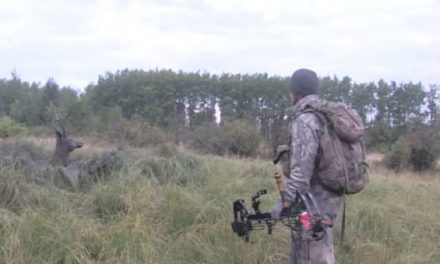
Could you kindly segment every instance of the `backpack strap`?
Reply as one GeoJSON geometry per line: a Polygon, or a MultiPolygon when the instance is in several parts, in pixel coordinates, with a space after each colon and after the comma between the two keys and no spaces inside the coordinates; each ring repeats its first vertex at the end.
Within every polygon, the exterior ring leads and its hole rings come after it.
{"type": "Polygon", "coordinates": [[[343,198],[343,207],[342,220],[341,227],[340,242],[340,246],[344,245],[343,244],[345,229],[346,213],[346,196],[344,191],[343,198]]]}
{"type": "Polygon", "coordinates": [[[293,116],[292,120],[294,120],[300,116],[301,115],[307,113],[315,113],[317,112],[313,109],[309,107],[306,107],[306,108],[295,115],[293,116]]]}

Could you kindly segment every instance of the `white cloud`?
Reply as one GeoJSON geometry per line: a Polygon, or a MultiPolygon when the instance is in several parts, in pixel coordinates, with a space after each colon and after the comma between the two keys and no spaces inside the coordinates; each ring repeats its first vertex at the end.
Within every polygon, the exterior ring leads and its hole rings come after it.
{"type": "Polygon", "coordinates": [[[99,74],[125,68],[167,68],[216,72],[240,72],[244,73],[263,72],[280,75],[288,75],[298,67],[309,67],[316,70],[320,75],[332,74],[352,76],[355,81],[376,81],[380,78],[401,82],[410,80],[428,83],[439,82],[440,40],[440,6],[437,1],[426,0],[350,1],[341,0],[297,1],[215,0],[95,1],[18,0],[14,1],[0,0],[0,77],[6,77],[13,68],[26,80],[44,81],[49,77],[53,77],[64,85],[73,85],[79,89],[96,79],[99,74]]]}

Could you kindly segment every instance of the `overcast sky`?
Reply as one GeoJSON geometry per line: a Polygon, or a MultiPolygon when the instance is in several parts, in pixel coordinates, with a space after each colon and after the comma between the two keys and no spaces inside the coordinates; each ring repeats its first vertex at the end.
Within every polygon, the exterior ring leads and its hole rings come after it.
{"type": "Polygon", "coordinates": [[[272,75],[289,76],[296,68],[305,67],[313,69],[321,76],[335,74],[341,77],[347,75],[357,82],[376,81],[382,78],[399,82],[421,81],[425,84],[440,83],[440,0],[377,0],[357,1],[329,0],[315,1],[272,0],[268,1],[248,0],[148,0],[141,1],[117,0],[95,1],[91,0],[0,0],[0,78],[7,78],[14,69],[23,80],[44,82],[52,76],[59,84],[81,89],[107,71],[129,68],[155,69],[170,68],[175,70],[244,73],[267,72],[272,75]]]}

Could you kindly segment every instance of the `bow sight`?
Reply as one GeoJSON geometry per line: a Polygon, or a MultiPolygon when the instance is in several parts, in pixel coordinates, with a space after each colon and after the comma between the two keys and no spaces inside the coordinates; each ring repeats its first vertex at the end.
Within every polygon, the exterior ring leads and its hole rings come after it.
{"type": "Polygon", "coordinates": [[[293,231],[302,231],[302,234],[307,234],[312,240],[319,240],[323,238],[326,233],[326,227],[332,227],[332,221],[336,216],[322,215],[314,198],[310,192],[297,192],[297,198],[293,205],[288,208],[278,217],[272,217],[271,213],[266,212],[262,213],[259,208],[260,204],[260,197],[268,192],[265,190],[261,190],[251,197],[254,214],[250,214],[245,205],[245,200],[239,199],[233,202],[233,212],[234,220],[231,224],[232,230],[240,237],[244,237],[245,242],[249,242],[249,235],[251,231],[267,229],[269,235],[271,234],[277,222],[280,222],[291,229],[293,231]]]}
{"type": "Polygon", "coordinates": [[[264,195],[268,192],[265,190],[261,190],[251,197],[252,203],[252,207],[255,213],[253,214],[249,214],[245,206],[245,201],[241,199],[236,200],[233,204],[233,210],[234,220],[231,224],[234,233],[235,233],[239,236],[244,237],[245,241],[249,241],[249,232],[252,230],[263,230],[266,226],[269,234],[271,234],[273,226],[275,225],[276,220],[272,217],[270,213],[261,213],[259,208],[260,204],[260,200],[259,199],[261,195],[264,195]]]}

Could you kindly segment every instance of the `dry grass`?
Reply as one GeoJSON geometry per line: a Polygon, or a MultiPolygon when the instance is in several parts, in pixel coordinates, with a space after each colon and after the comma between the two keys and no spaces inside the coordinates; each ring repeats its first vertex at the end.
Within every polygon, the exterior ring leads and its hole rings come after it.
{"type": "MultiPolygon", "coordinates": [[[[145,263],[160,264],[177,263],[181,264],[204,263],[212,264],[229,263],[286,263],[289,249],[289,231],[280,226],[271,237],[264,232],[253,232],[250,243],[246,244],[231,232],[229,224],[232,217],[231,202],[238,198],[250,199],[250,194],[259,189],[268,189],[269,195],[263,200],[262,209],[269,209],[278,197],[272,175],[276,170],[270,163],[256,160],[241,160],[210,156],[200,156],[177,149],[157,151],[138,149],[128,149],[125,153],[127,158],[121,170],[110,177],[103,179],[87,192],[72,192],[59,189],[52,185],[37,185],[26,180],[19,169],[6,165],[0,167],[0,200],[9,202],[0,204],[0,263],[145,263]]],[[[422,176],[406,173],[398,175],[378,167],[372,167],[370,184],[365,191],[348,199],[346,240],[342,248],[338,247],[338,263],[375,263],[430,263],[435,264],[440,263],[440,182],[435,174],[422,176]]]]}
{"type": "Polygon", "coordinates": [[[371,165],[376,165],[382,162],[385,156],[384,154],[380,153],[368,153],[366,157],[367,163],[371,165]]]}
{"type": "MultiPolygon", "coordinates": [[[[72,152],[72,157],[81,157],[103,153],[112,149],[115,147],[109,143],[95,138],[87,137],[80,137],[76,139],[79,139],[84,143],[83,147],[72,152]]],[[[28,136],[24,137],[21,137],[20,140],[25,142],[30,143],[42,148],[47,152],[51,152],[55,149],[56,141],[56,137],[41,137],[28,136]]],[[[15,139],[8,139],[11,140],[17,140],[15,139]]]]}

